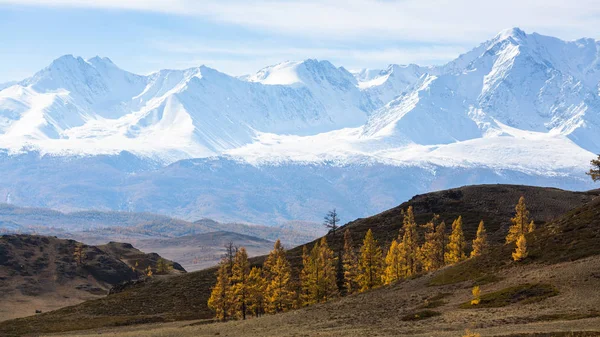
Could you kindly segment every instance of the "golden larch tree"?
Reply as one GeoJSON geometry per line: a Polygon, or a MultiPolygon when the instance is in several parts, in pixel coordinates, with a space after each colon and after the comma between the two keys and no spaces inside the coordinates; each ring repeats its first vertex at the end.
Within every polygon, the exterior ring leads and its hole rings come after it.
{"type": "Polygon", "coordinates": [[[473,299],[470,301],[471,305],[478,305],[480,302],[481,301],[480,296],[480,287],[477,285],[473,287],[472,292],[473,299]]]}
{"type": "Polygon", "coordinates": [[[423,244],[420,248],[420,263],[424,271],[432,271],[441,268],[444,264],[444,255],[443,257],[445,241],[445,224],[442,223],[437,226],[435,224],[439,218],[439,215],[434,215],[433,219],[426,224],[422,226],[425,230],[425,234],[424,236],[425,240],[423,244]]]}
{"type": "Polygon", "coordinates": [[[508,234],[506,238],[506,243],[516,242],[520,236],[528,233],[535,230],[535,226],[530,218],[530,214],[525,203],[525,198],[521,196],[515,208],[516,214],[511,220],[512,224],[509,230],[508,234]]]}
{"type": "Polygon", "coordinates": [[[404,258],[405,254],[402,241],[399,244],[397,240],[393,240],[391,244],[385,259],[385,270],[383,276],[383,284],[390,284],[399,280],[405,277],[407,268],[405,259],[404,258]]]}
{"type": "Polygon", "coordinates": [[[163,258],[159,258],[157,262],[156,269],[157,274],[165,274],[169,272],[172,268],[172,265],[163,258]]]}
{"type": "Polygon", "coordinates": [[[268,256],[263,265],[263,269],[266,285],[265,295],[267,312],[271,313],[282,312],[292,308],[294,301],[295,294],[291,278],[291,267],[285,255],[285,251],[279,240],[277,240],[273,249],[268,256]]]}
{"type": "Polygon", "coordinates": [[[149,277],[153,277],[153,272],[151,266],[148,266],[146,269],[146,276],[149,277]]]}
{"type": "Polygon", "coordinates": [[[250,266],[247,253],[245,248],[241,247],[236,253],[234,259],[234,264],[232,269],[231,284],[231,290],[233,302],[233,311],[236,315],[244,320],[246,319],[246,314],[248,310],[249,294],[250,292],[248,279],[250,271],[250,266]]]}
{"type": "Polygon", "coordinates": [[[460,216],[452,223],[452,232],[449,238],[448,243],[446,247],[445,258],[446,263],[453,264],[461,261],[466,258],[465,252],[466,244],[462,227],[462,217],[460,216]]]}
{"type": "Polygon", "coordinates": [[[369,229],[365,236],[361,250],[358,266],[358,277],[357,279],[359,286],[361,292],[380,286],[382,277],[382,252],[377,242],[374,238],[371,230],[369,229]]]}
{"type": "Polygon", "coordinates": [[[526,258],[528,256],[527,245],[525,235],[521,235],[518,240],[517,239],[516,246],[517,246],[515,252],[511,253],[514,261],[519,261],[526,258]]]}
{"type": "Polygon", "coordinates": [[[250,271],[248,278],[248,286],[249,290],[248,297],[249,297],[248,304],[248,309],[254,316],[258,317],[265,313],[265,298],[264,294],[266,290],[266,284],[264,279],[262,276],[262,272],[261,268],[253,267],[250,271]]]}
{"type": "Polygon", "coordinates": [[[336,274],[336,267],[337,259],[334,254],[333,250],[329,247],[325,236],[321,238],[318,262],[319,267],[322,271],[321,283],[319,286],[322,297],[319,301],[326,301],[339,295],[336,274]]]}
{"type": "Polygon", "coordinates": [[[312,299],[311,295],[311,291],[313,287],[314,281],[312,278],[313,274],[312,272],[313,264],[313,260],[311,256],[308,252],[307,245],[304,245],[302,255],[302,269],[300,273],[300,287],[301,285],[300,301],[302,305],[310,305],[312,299]]]}
{"type": "Polygon", "coordinates": [[[328,246],[325,236],[320,241],[316,242],[309,255],[304,255],[307,251],[303,252],[303,269],[301,273],[301,287],[303,290],[304,296],[303,305],[309,305],[315,303],[324,302],[338,295],[338,289],[336,283],[336,271],[335,266],[336,260],[333,252],[328,246]]]}
{"type": "Polygon", "coordinates": [[[359,290],[357,281],[358,271],[358,259],[355,252],[353,242],[350,232],[347,228],[344,233],[344,243],[343,260],[344,282],[344,287],[346,294],[351,294],[356,292],[359,290]]]}
{"type": "Polygon", "coordinates": [[[404,255],[403,259],[405,260],[407,276],[413,275],[418,272],[419,264],[419,249],[417,227],[415,220],[412,206],[409,206],[406,212],[402,212],[404,216],[403,221],[403,226],[402,230],[403,234],[401,239],[404,255]]]}
{"type": "Polygon", "coordinates": [[[443,220],[436,228],[435,234],[436,236],[435,240],[437,246],[435,250],[436,252],[435,256],[436,256],[435,264],[438,269],[446,265],[445,258],[446,248],[448,241],[448,237],[446,234],[446,224],[443,220]]]}
{"type": "Polygon", "coordinates": [[[470,256],[473,257],[482,255],[487,252],[488,247],[487,234],[484,226],[484,222],[485,221],[481,220],[478,227],[477,231],[476,236],[472,243],[472,250],[470,256]]]}
{"type": "Polygon", "coordinates": [[[215,312],[216,319],[223,321],[227,319],[231,310],[232,305],[231,292],[231,282],[228,270],[229,268],[229,262],[224,258],[220,263],[216,274],[217,278],[216,284],[213,287],[208,302],[208,307],[215,312]]]}
{"type": "Polygon", "coordinates": [[[86,253],[85,252],[84,247],[82,243],[77,243],[74,249],[73,256],[75,261],[77,265],[83,265],[87,257],[86,253]]]}
{"type": "Polygon", "coordinates": [[[285,249],[278,238],[275,243],[273,248],[268,255],[263,265],[263,273],[266,280],[270,281],[271,277],[270,273],[278,259],[281,257],[285,258],[285,249]]]}
{"type": "Polygon", "coordinates": [[[591,177],[594,182],[599,181],[600,181],[600,155],[598,155],[598,158],[591,161],[591,165],[592,167],[587,174],[591,176],[591,177]]]}

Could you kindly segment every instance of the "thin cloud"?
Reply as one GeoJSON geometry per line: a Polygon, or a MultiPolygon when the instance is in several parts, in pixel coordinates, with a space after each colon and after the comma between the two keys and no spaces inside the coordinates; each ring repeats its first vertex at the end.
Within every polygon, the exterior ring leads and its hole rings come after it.
{"type": "Polygon", "coordinates": [[[538,31],[568,39],[599,36],[596,27],[600,26],[600,2],[596,0],[547,0],[543,2],[528,0],[485,1],[477,0],[414,0],[392,1],[358,0],[293,0],[281,1],[269,0],[247,1],[234,0],[230,1],[165,0],[0,0],[0,4],[117,9],[147,11],[202,17],[215,22],[226,23],[274,33],[325,39],[350,40],[360,38],[389,39],[408,41],[462,43],[471,43],[485,39],[502,29],[517,26],[529,31],[538,31]]]}
{"type": "Polygon", "coordinates": [[[232,75],[248,74],[249,69],[257,70],[266,66],[288,60],[301,60],[309,58],[326,59],[331,61],[338,66],[343,66],[349,69],[368,67],[384,67],[391,63],[403,64],[416,63],[423,65],[430,65],[441,64],[451,60],[467,50],[459,46],[438,46],[434,45],[420,46],[407,46],[400,48],[376,48],[360,49],[338,48],[304,48],[280,46],[269,46],[253,44],[246,46],[238,45],[234,48],[212,42],[188,40],[184,42],[164,41],[149,41],[150,46],[164,53],[168,53],[186,59],[177,63],[179,67],[192,67],[204,64],[232,75]]]}

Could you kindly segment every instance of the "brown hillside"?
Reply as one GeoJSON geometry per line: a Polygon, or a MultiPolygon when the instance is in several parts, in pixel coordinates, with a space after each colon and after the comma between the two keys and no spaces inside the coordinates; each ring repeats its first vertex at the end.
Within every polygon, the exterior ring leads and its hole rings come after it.
{"type": "MultiPolygon", "coordinates": [[[[102,246],[92,246],[82,245],[85,256],[83,263],[77,264],[73,255],[77,242],[72,240],[64,240],[51,237],[32,235],[0,235],[0,320],[31,315],[37,310],[48,311],[87,300],[105,296],[111,287],[122,282],[144,278],[141,270],[149,265],[155,267],[160,256],[156,254],[145,254],[128,244],[116,243],[112,242],[102,246]],[[138,270],[131,269],[138,261],[138,270]]],[[[173,265],[180,272],[186,272],[177,264],[173,265]]]]}
{"type": "MultiPolygon", "coordinates": [[[[355,244],[359,244],[368,228],[373,229],[376,238],[385,244],[397,236],[402,222],[401,210],[411,205],[415,208],[417,222],[423,223],[430,219],[433,213],[438,213],[448,222],[459,215],[463,216],[467,239],[471,239],[480,218],[485,221],[489,232],[496,241],[500,241],[502,234],[514,212],[514,206],[521,195],[525,196],[532,215],[540,226],[563,213],[590,201],[599,194],[595,192],[569,192],[556,189],[505,185],[483,185],[466,187],[417,196],[398,207],[369,218],[356,220],[346,225],[351,231],[355,244]]],[[[214,278],[214,269],[208,269],[163,280],[154,280],[133,286],[117,294],[33,317],[0,323],[0,333],[50,332],[149,322],[156,322],[187,319],[201,319],[211,318],[212,314],[206,304],[214,278]]],[[[288,252],[293,264],[299,267],[301,247],[297,247],[288,252]]],[[[329,233],[328,239],[336,249],[341,245],[341,232],[335,238],[329,233]]],[[[556,251],[565,250],[563,243],[558,243],[556,251]]],[[[255,258],[253,263],[260,263],[263,259],[255,258]]],[[[590,250],[591,254],[597,254],[596,250],[590,250]]]]}

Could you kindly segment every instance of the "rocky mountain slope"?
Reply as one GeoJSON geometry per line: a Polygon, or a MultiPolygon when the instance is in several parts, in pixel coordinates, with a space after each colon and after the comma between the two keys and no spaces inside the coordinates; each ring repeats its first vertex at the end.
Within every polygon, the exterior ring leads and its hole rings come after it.
{"type": "MultiPolygon", "coordinates": [[[[112,286],[128,281],[143,279],[145,275],[143,270],[149,266],[156,270],[157,262],[161,257],[157,254],[145,254],[129,244],[112,242],[101,246],[82,246],[81,251],[83,255],[81,261],[74,255],[78,242],[71,240],[58,239],[54,237],[31,235],[2,235],[0,239],[0,314],[2,320],[35,314],[35,310],[48,311],[87,300],[105,296],[112,286]]],[[[186,273],[184,269],[177,263],[170,262],[173,268],[170,274],[186,273]]]]}
{"type": "MultiPolygon", "coordinates": [[[[448,325],[454,326],[452,333],[463,332],[465,328],[493,327],[501,323],[528,323],[593,317],[593,299],[589,298],[579,308],[577,302],[589,295],[586,289],[596,286],[591,269],[581,267],[591,263],[595,265],[600,252],[595,241],[600,224],[599,191],[574,192],[523,186],[492,185],[467,187],[417,196],[396,208],[370,218],[360,219],[347,225],[357,245],[368,228],[372,228],[377,239],[384,244],[396,236],[401,225],[400,209],[413,205],[418,222],[428,221],[433,212],[439,212],[443,218],[451,219],[460,214],[465,218],[464,228],[467,240],[472,239],[478,220],[484,219],[495,245],[494,251],[484,258],[472,260],[390,287],[281,315],[252,320],[247,323],[234,322],[191,329],[198,334],[226,331],[232,334],[263,335],[269,329],[274,329],[273,335],[288,335],[292,331],[329,331],[330,335],[361,333],[369,326],[384,335],[397,334],[399,330],[416,334],[448,329],[448,325]],[[550,282],[560,292],[549,305],[533,306],[511,306],[509,311],[494,309],[467,312],[463,315],[456,315],[457,306],[468,300],[473,281],[487,275],[492,282],[482,288],[487,293],[530,282],[550,282]],[[501,235],[513,214],[514,205],[521,195],[525,195],[538,228],[528,239],[533,256],[523,266],[511,263],[510,254],[514,247],[503,245],[501,235]],[[427,298],[451,292],[444,296],[440,309],[441,317],[413,323],[399,320],[402,315],[408,315],[423,306],[427,298]],[[569,291],[565,284],[582,284],[581,291],[569,291]],[[374,324],[371,319],[397,322],[391,325],[374,324]],[[560,270],[574,271],[571,278],[561,274],[560,270]],[[468,325],[473,316],[482,326],[468,325]],[[494,322],[492,313],[500,314],[504,317],[494,322]],[[558,269],[556,263],[567,263],[558,269]],[[395,298],[391,304],[384,299],[395,298]],[[341,330],[329,330],[337,325],[341,330]],[[550,250],[543,249],[552,242],[550,250]]],[[[0,330],[5,333],[44,332],[94,328],[143,322],[165,322],[173,320],[206,319],[213,317],[205,304],[215,277],[213,268],[163,280],[143,283],[113,295],[35,317],[1,323],[0,330]],[[81,317],[94,317],[84,324],[77,323],[81,317]],[[143,310],[139,304],[146,303],[143,310]]],[[[301,246],[288,251],[288,255],[295,269],[299,267],[301,246]]],[[[333,247],[340,247],[339,237],[328,234],[328,240],[333,247]]],[[[255,258],[252,263],[261,264],[262,258],[255,258]]]]}

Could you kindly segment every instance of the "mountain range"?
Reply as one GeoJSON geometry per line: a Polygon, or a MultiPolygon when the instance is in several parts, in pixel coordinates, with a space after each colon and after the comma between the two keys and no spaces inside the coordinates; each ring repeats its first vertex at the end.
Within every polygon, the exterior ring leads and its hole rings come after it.
{"type": "Polygon", "coordinates": [[[416,193],[475,183],[524,183],[582,190],[592,188],[583,172],[600,147],[600,42],[592,39],[569,41],[512,28],[501,33],[448,63],[440,66],[390,65],[387,69],[350,71],[326,61],[283,62],[246,76],[233,77],[204,66],[183,70],[162,70],[143,77],[120,69],[108,58],[95,57],[87,60],[69,55],[59,58],[30,78],[0,87],[0,149],[0,173],[8,179],[0,182],[0,198],[9,203],[70,211],[94,208],[104,210],[150,211],[192,220],[207,216],[218,220],[273,224],[288,220],[318,221],[328,208],[339,207],[346,221],[381,211],[416,193]]]}

